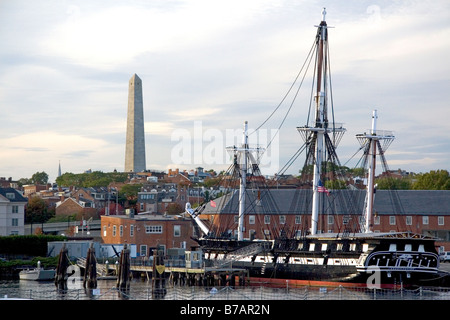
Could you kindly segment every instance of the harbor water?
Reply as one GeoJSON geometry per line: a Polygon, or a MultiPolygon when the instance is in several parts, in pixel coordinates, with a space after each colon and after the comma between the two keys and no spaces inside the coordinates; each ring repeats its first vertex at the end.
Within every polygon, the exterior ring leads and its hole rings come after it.
{"type": "MultiPolygon", "coordinates": [[[[450,288],[431,288],[427,287],[411,289],[406,288],[394,289],[386,289],[347,287],[322,287],[318,286],[286,287],[277,288],[254,284],[253,286],[231,287],[175,286],[167,285],[165,295],[157,300],[291,300],[450,300],[450,288]]],[[[67,291],[59,291],[53,281],[0,280],[0,299],[62,300],[155,300],[152,293],[152,283],[145,280],[135,279],[131,281],[129,290],[121,291],[117,289],[115,280],[99,280],[96,289],[84,289],[81,282],[69,284],[67,291]]]]}

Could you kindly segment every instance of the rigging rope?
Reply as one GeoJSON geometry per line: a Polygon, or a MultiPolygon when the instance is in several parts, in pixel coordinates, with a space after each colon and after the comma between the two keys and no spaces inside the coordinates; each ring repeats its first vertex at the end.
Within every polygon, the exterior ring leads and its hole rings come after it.
{"type": "MultiPolygon", "coordinates": [[[[315,41],[316,43],[315,39],[314,42],[301,68],[290,87],[280,102],[274,110],[264,122],[259,126],[251,133],[248,135],[250,135],[259,130],[275,113],[280,107],[291,91],[298,79],[305,65],[309,58],[315,47],[315,41]]],[[[308,64],[308,69],[309,67],[309,62],[308,64]]]]}

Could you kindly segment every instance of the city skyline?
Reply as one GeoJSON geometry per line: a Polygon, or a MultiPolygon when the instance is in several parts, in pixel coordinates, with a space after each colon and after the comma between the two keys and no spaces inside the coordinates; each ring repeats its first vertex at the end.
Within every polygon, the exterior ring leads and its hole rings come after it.
{"type": "MultiPolygon", "coordinates": [[[[51,182],[57,178],[59,162],[63,172],[81,173],[88,169],[110,172],[122,170],[125,156],[128,81],[131,74],[138,73],[143,82],[147,169],[158,170],[204,168],[219,171],[228,167],[226,151],[222,156],[223,163],[192,155],[190,163],[175,163],[173,154],[180,142],[179,133],[189,134],[193,145],[201,146],[201,152],[207,152],[213,138],[222,138],[215,146],[227,147],[226,132],[242,132],[242,124],[247,120],[251,130],[261,125],[278,105],[294,79],[309,51],[325,6],[329,29],[333,99],[336,121],[344,123],[347,130],[337,151],[342,164],[352,167],[358,160],[352,157],[359,147],[355,135],[370,128],[372,111],[377,108],[379,129],[392,130],[396,138],[385,154],[390,168],[418,172],[442,169],[449,170],[450,140],[448,133],[449,68],[446,58],[450,53],[450,4],[446,1],[274,1],[111,1],[107,3],[96,1],[18,1],[2,1],[0,5],[0,43],[3,49],[0,55],[0,106],[2,113],[0,176],[13,179],[28,178],[36,172],[46,171],[51,182]]],[[[306,83],[277,138],[277,162],[280,169],[303,143],[295,127],[305,125],[309,101],[309,92],[306,83]]],[[[290,101],[263,126],[266,140],[278,128],[290,101]]],[[[300,158],[288,173],[297,173],[303,163],[300,158]]]]}

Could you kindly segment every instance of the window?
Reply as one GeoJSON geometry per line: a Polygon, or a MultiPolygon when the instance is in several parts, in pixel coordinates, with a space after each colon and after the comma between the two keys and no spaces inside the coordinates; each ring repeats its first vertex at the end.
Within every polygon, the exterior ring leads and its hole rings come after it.
{"type": "Polygon", "coordinates": [[[380,225],[380,216],[376,215],[375,217],[374,215],[374,224],[376,225],[380,225]]]}
{"type": "Polygon", "coordinates": [[[334,216],[330,215],[328,215],[328,223],[329,225],[333,225],[334,223],[334,216]]]}
{"type": "Polygon", "coordinates": [[[255,215],[249,215],[249,224],[255,224],[255,215]]]}
{"type": "Polygon", "coordinates": [[[444,225],[444,216],[438,216],[438,225],[444,225]]]}
{"type": "Polygon", "coordinates": [[[123,237],[123,225],[120,225],[119,228],[119,233],[120,237],[123,237]]]}
{"type": "Polygon", "coordinates": [[[6,193],[6,198],[11,200],[15,199],[15,193],[6,193]]]}
{"type": "Polygon", "coordinates": [[[12,226],[18,226],[18,219],[17,218],[13,218],[12,221],[12,226]]]}
{"type": "Polygon", "coordinates": [[[264,218],[264,224],[270,224],[270,215],[265,215],[264,218]]]}
{"type": "Polygon", "coordinates": [[[295,224],[301,224],[301,216],[300,215],[296,215],[295,218],[295,224]]]}
{"type": "Polygon", "coordinates": [[[12,208],[12,213],[18,213],[18,206],[17,205],[13,205],[12,208]]]}
{"type": "Polygon", "coordinates": [[[280,214],[279,219],[280,224],[285,224],[286,222],[286,216],[285,215],[281,215],[280,214]]]}
{"type": "Polygon", "coordinates": [[[113,225],[113,229],[112,236],[115,237],[116,235],[116,229],[117,229],[116,225],[113,225]]]}
{"type": "Polygon", "coordinates": [[[106,237],[107,235],[107,227],[105,226],[103,226],[103,236],[106,237]]]}
{"type": "Polygon", "coordinates": [[[412,216],[406,216],[406,225],[412,225],[412,216]]]}
{"type": "Polygon", "coordinates": [[[140,251],[140,256],[146,256],[147,254],[147,245],[140,245],[140,249],[139,253],[140,251]]]}
{"type": "Polygon", "coordinates": [[[423,216],[422,218],[422,222],[424,225],[428,225],[429,221],[429,217],[427,216],[423,216]]]}
{"type": "Polygon", "coordinates": [[[389,219],[389,224],[392,225],[396,225],[396,220],[395,218],[397,217],[393,216],[390,216],[389,219]]]}
{"type": "Polygon", "coordinates": [[[134,225],[130,225],[130,237],[133,237],[134,235],[134,225]]]}
{"type": "Polygon", "coordinates": [[[160,225],[146,225],[145,227],[145,231],[147,234],[158,233],[162,233],[162,226],[160,225]]]}
{"type": "Polygon", "coordinates": [[[180,237],[181,235],[181,226],[179,225],[174,225],[174,237],[180,237]]]}

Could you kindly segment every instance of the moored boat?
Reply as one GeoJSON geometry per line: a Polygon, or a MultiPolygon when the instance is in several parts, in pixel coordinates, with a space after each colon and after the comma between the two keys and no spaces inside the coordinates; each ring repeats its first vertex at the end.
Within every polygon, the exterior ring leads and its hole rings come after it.
{"type": "Polygon", "coordinates": [[[40,261],[38,261],[37,268],[31,269],[27,269],[20,271],[19,276],[20,280],[44,281],[49,281],[54,280],[55,276],[55,270],[49,269],[42,269],[40,261]]]}
{"type": "Polygon", "coordinates": [[[264,212],[262,202],[272,214],[276,214],[279,203],[273,197],[274,192],[264,192],[268,200],[262,200],[262,192],[258,190],[257,196],[247,195],[246,190],[251,182],[258,180],[259,169],[254,152],[258,152],[260,148],[249,148],[247,121],[244,125],[242,146],[229,148],[234,154],[234,171],[239,179],[239,187],[216,200],[214,207],[232,209],[237,208],[237,231],[227,233],[211,230],[199,217],[209,204],[193,209],[187,203],[185,211],[193,217],[203,235],[196,239],[210,264],[220,267],[227,266],[247,269],[251,278],[270,281],[286,280],[305,281],[322,281],[338,283],[358,283],[370,286],[401,285],[434,285],[439,277],[439,258],[435,245],[435,238],[406,231],[383,233],[373,232],[375,187],[374,180],[377,155],[385,164],[384,153],[387,149],[379,141],[387,142],[387,146],[394,138],[393,133],[377,130],[377,112],[373,112],[371,129],[366,133],[357,136],[364,153],[364,162],[367,166],[367,185],[363,211],[357,203],[356,192],[343,183],[333,184],[333,180],[339,182],[341,166],[336,152],[337,144],[346,130],[342,125],[334,122],[334,112],[328,117],[328,110],[333,108],[333,104],[328,102],[330,87],[329,83],[328,30],[324,10],[323,17],[316,34],[315,47],[314,102],[315,106],[312,124],[297,128],[305,143],[306,160],[302,174],[305,186],[309,186],[310,190],[297,190],[291,200],[293,204],[302,201],[310,210],[310,227],[306,230],[287,231],[285,227],[275,235],[267,233],[264,238],[257,239],[245,238],[244,217],[250,210],[264,212]],[[352,223],[345,224],[339,232],[323,232],[319,225],[321,215],[332,216],[335,209],[342,210],[352,223]],[[309,196],[311,200],[299,200],[298,194],[309,196]],[[332,190],[325,185],[339,186],[332,190]],[[239,201],[237,206],[230,205],[234,201],[239,201]]]}

